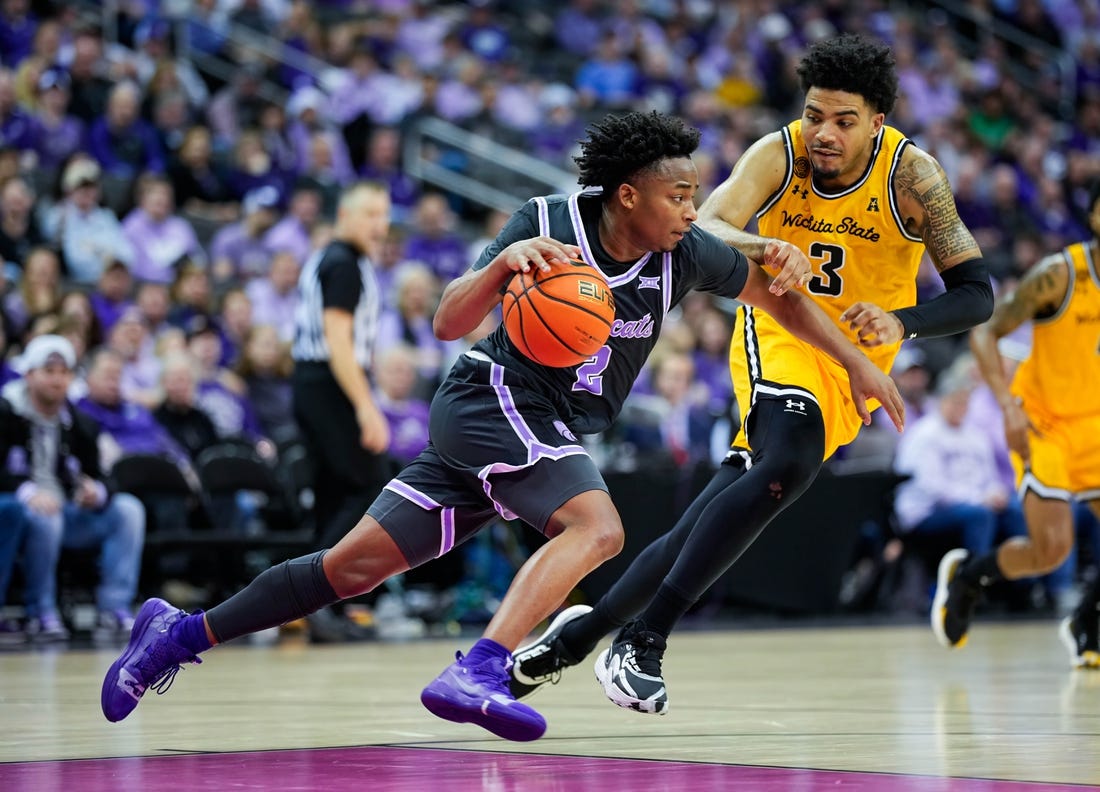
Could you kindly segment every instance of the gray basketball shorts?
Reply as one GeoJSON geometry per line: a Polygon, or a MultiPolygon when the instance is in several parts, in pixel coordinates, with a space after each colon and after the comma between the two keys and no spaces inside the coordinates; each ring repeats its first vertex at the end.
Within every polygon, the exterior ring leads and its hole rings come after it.
{"type": "Polygon", "coordinates": [[[462,355],[437,392],[430,407],[430,445],[386,486],[367,512],[392,537],[412,567],[445,554],[497,518],[522,520],[543,533],[553,513],[571,498],[588,490],[608,490],[596,465],[556,413],[550,401],[479,352],[462,355]]]}

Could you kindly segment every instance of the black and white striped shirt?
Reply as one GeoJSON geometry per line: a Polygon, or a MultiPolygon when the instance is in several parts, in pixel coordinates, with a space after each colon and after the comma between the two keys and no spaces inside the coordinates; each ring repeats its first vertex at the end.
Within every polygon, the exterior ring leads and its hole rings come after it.
{"type": "Polygon", "coordinates": [[[323,313],[326,308],[340,308],[354,315],[354,349],[356,362],[365,370],[370,369],[381,304],[377,280],[370,260],[345,241],[335,240],[307,260],[299,280],[300,302],[296,310],[295,321],[296,327],[292,355],[296,363],[327,363],[331,356],[323,331],[323,313]]]}

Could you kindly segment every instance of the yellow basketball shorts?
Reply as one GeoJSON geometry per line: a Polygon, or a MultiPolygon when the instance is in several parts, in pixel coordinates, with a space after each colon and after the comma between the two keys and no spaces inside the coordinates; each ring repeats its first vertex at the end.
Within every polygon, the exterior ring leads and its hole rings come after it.
{"type": "Polygon", "coordinates": [[[1068,418],[1057,418],[1031,405],[1025,405],[1025,410],[1037,431],[1029,434],[1031,463],[1025,467],[1017,454],[1012,454],[1012,462],[1020,495],[1032,490],[1041,497],[1068,500],[1075,498],[1086,501],[1100,498],[1100,414],[1068,418]]]}
{"type": "MultiPolygon", "coordinates": [[[[733,447],[751,449],[746,431],[752,405],[760,398],[791,399],[809,398],[819,406],[825,425],[825,460],[839,447],[853,441],[862,425],[851,397],[849,381],[845,369],[821,351],[793,336],[768,315],[746,306],[738,310],[730,351],[730,366],[733,385],[742,420],[733,447]]],[[[879,406],[877,402],[868,403],[869,410],[879,406]]]]}

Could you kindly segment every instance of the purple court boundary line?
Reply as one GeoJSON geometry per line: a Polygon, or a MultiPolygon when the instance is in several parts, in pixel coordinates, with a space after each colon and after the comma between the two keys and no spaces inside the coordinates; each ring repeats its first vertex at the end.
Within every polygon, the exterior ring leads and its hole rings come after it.
{"type": "Polygon", "coordinates": [[[623,774],[645,768],[648,790],[736,788],[740,790],[828,789],[865,790],[872,792],[1078,792],[1099,787],[1085,784],[769,766],[637,758],[600,757],[398,745],[370,745],[366,746],[214,752],[184,752],[122,757],[49,760],[0,763],[0,780],[9,792],[79,789],[83,792],[99,792],[138,784],[137,788],[227,788],[253,789],[306,788],[333,789],[369,781],[373,788],[392,790],[422,790],[426,781],[440,790],[481,790],[488,772],[499,781],[522,782],[523,790],[605,790],[622,781],[623,774]]]}

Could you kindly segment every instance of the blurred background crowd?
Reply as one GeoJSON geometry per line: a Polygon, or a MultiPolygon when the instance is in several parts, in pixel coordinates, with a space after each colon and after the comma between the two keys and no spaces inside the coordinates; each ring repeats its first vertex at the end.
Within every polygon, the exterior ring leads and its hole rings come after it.
{"type": "MultiPolygon", "coordinates": [[[[243,444],[283,475],[300,456],[288,381],[298,274],[305,260],[328,240],[339,189],[360,178],[380,180],[391,188],[395,222],[379,269],[385,308],[372,382],[392,424],[395,464],[413,458],[426,441],[427,403],[446,368],[476,337],[445,345],[433,338],[430,319],[443,285],[466,269],[525,196],[574,189],[572,155],[587,123],[613,110],[656,109],[680,115],[704,133],[696,156],[704,200],[750,143],[802,113],[795,67],[806,43],[841,32],[865,31],[891,43],[897,58],[902,94],[890,122],[938,158],[954,187],[959,213],[978,239],[1001,292],[1045,254],[1090,235],[1085,209],[1090,182],[1100,176],[1100,4],[1095,0],[974,0],[967,2],[717,0],[314,0],[119,0],[101,3],[0,0],[0,321],[3,382],[18,380],[17,355],[35,335],[60,334],[72,342],[79,361],[71,396],[101,423],[104,468],[133,453],[165,453],[194,481],[202,451],[226,442],[243,444]],[[527,156],[551,167],[536,185],[522,166],[503,176],[496,167],[527,156]]],[[[586,440],[607,471],[646,472],[689,482],[722,459],[737,416],[725,360],[735,305],[694,296],[667,330],[620,422],[605,436],[586,440]]],[[[952,498],[977,500],[1002,533],[1020,529],[996,404],[979,388],[963,337],[907,345],[893,372],[907,401],[910,431],[924,415],[990,449],[956,476],[952,498]]],[[[878,421],[831,463],[837,472],[894,470],[911,475],[885,519],[868,523],[835,607],[888,610],[927,608],[926,580],[899,567],[914,527],[940,502],[918,472],[944,467],[878,421]]],[[[238,497],[185,512],[146,501],[148,531],[216,527],[256,533],[267,529],[262,500],[238,497]]],[[[435,586],[459,600],[472,573],[490,590],[506,581],[517,548],[497,533],[492,545],[472,547],[464,568],[435,586]]],[[[1062,570],[1014,597],[1025,607],[1064,608],[1092,544],[1062,570]]],[[[921,298],[943,288],[930,263],[922,273],[921,298]]],[[[1027,336],[1004,346],[1006,366],[1027,354],[1027,336]]],[[[308,525],[308,497],[288,512],[297,526],[308,525]]],[[[146,564],[145,594],[169,573],[146,564]]]]}

